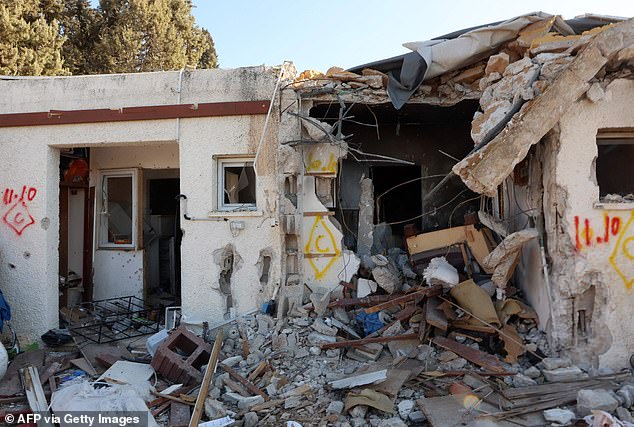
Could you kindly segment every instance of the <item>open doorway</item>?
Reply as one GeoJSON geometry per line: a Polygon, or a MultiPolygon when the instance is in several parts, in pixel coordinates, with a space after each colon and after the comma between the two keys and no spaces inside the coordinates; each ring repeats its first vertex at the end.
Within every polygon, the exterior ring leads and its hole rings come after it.
{"type": "Polygon", "coordinates": [[[181,271],[180,248],[182,237],[182,233],[180,225],[179,204],[177,196],[180,192],[179,170],[167,169],[169,170],[144,170],[145,204],[143,223],[143,239],[145,243],[145,262],[147,267],[146,282],[146,302],[153,307],[163,307],[180,305],[181,288],[180,283],[181,271]]]}
{"type": "Polygon", "coordinates": [[[62,311],[67,310],[82,302],[90,301],[92,297],[93,229],[95,190],[89,183],[89,172],[90,152],[89,148],[73,148],[60,150],[60,173],[59,216],[60,220],[59,239],[59,306],[62,311]]]}
{"type": "Polygon", "coordinates": [[[421,168],[417,165],[410,166],[402,165],[392,165],[388,166],[372,166],[370,170],[374,188],[375,206],[375,223],[386,223],[391,225],[393,236],[404,237],[404,225],[409,224],[415,224],[420,230],[421,224],[421,209],[422,203],[421,180],[421,168]]]}

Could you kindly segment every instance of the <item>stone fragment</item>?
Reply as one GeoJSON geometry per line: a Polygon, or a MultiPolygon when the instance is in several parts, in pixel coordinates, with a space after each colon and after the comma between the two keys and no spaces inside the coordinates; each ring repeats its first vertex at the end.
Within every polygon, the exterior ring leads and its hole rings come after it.
{"type": "Polygon", "coordinates": [[[321,351],[320,347],[315,346],[311,346],[309,349],[310,354],[315,356],[319,356],[321,353],[321,351]]]}
{"type": "Polygon", "coordinates": [[[316,332],[311,332],[307,337],[308,342],[312,345],[314,346],[318,346],[319,344],[328,343],[332,343],[336,342],[336,337],[328,335],[326,335],[316,332]]]}
{"type": "Polygon", "coordinates": [[[332,401],[328,406],[326,410],[327,415],[328,414],[340,414],[343,412],[344,406],[344,402],[342,401],[332,401]]]}
{"type": "Polygon", "coordinates": [[[557,408],[552,409],[544,410],[543,415],[546,421],[557,423],[561,425],[567,425],[576,417],[575,413],[569,410],[557,408]]]}
{"type": "Polygon", "coordinates": [[[258,425],[259,419],[257,413],[253,412],[247,412],[244,416],[243,420],[244,422],[243,426],[246,427],[255,427],[258,425]]]}
{"type": "Polygon", "coordinates": [[[485,69],[485,74],[488,75],[495,72],[502,74],[509,64],[510,60],[509,55],[503,52],[490,56],[485,69]]]}
{"type": "Polygon", "coordinates": [[[584,377],[583,371],[574,365],[573,367],[564,368],[560,368],[552,370],[543,370],[542,372],[547,381],[552,382],[557,382],[569,380],[579,379],[584,377]]]}
{"type": "Polygon", "coordinates": [[[402,420],[398,417],[391,417],[393,418],[384,419],[380,421],[377,425],[377,427],[407,427],[407,424],[402,420]]]}
{"type": "Polygon", "coordinates": [[[321,294],[314,292],[309,296],[313,306],[315,313],[319,316],[323,316],[327,310],[330,299],[330,292],[326,292],[325,294],[321,294]]]}
{"type": "Polygon", "coordinates": [[[409,421],[413,424],[421,424],[426,421],[426,418],[422,411],[414,411],[410,413],[408,417],[409,421]]]}
{"type": "Polygon", "coordinates": [[[621,421],[630,423],[634,423],[634,416],[633,418],[630,412],[630,411],[625,408],[621,406],[616,409],[616,414],[617,416],[621,421]]]}
{"type": "Polygon", "coordinates": [[[577,394],[577,413],[583,417],[591,414],[593,410],[602,410],[608,412],[612,412],[620,405],[613,393],[603,389],[594,389],[592,390],[579,390],[577,394]]]}
{"type": "Polygon", "coordinates": [[[533,379],[523,374],[519,373],[517,373],[512,379],[512,383],[514,387],[524,387],[528,386],[537,385],[537,382],[533,379]]]}
{"type": "Polygon", "coordinates": [[[344,324],[349,324],[351,319],[348,313],[344,308],[340,307],[335,307],[333,310],[333,317],[344,324]]]}
{"type": "Polygon", "coordinates": [[[357,405],[349,410],[349,413],[351,417],[364,419],[366,415],[368,410],[368,406],[362,405],[357,405]]]}
{"type": "Polygon", "coordinates": [[[531,367],[527,369],[524,371],[524,375],[525,375],[530,378],[535,379],[539,378],[541,375],[541,371],[537,368],[535,366],[531,366],[531,367]]]}
{"type": "Polygon", "coordinates": [[[357,297],[360,298],[367,296],[372,293],[376,291],[378,286],[376,282],[368,279],[360,278],[357,281],[357,297]]]}
{"type": "Polygon", "coordinates": [[[229,357],[223,360],[222,360],[221,364],[230,367],[232,367],[238,364],[243,360],[243,356],[238,355],[238,356],[229,357]]]}
{"type": "Polygon", "coordinates": [[[399,416],[403,419],[406,420],[414,408],[415,404],[416,403],[412,400],[403,400],[397,405],[398,409],[399,416]]]}
{"type": "Polygon", "coordinates": [[[372,274],[375,280],[380,287],[390,294],[398,290],[399,290],[400,281],[397,275],[389,266],[377,266],[372,270],[372,274]]]}
{"type": "Polygon", "coordinates": [[[544,358],[541,362],[545,369],[549,370],[553,370],[558,368],[562,368],[571,367],[572,363],[569,357],[565,357],[563,358],[544,358]]]}
{"type": "Polygon", "coordinates": [[[599,83],[593,83],[590,87],[588,91],[586,93],[586,97],[591,101],[596,103],[597,102],[601,100],[605,97],[605,93],[603,89],[599,83]]]}
{"type": "Polygon", "coordinates": [[[315,320],[311,326],[314,330],[322,334],[332,336],[336,336],[337,334],[337,328],[331,327],[325,324],[323,319],[319,317],[315,319],[315,320]]]}
{"type": "Polygon", "coordinates": [[[291,409],[296,407],[300,405],[303,398],[303,396],[301,395],[293,395],[295,396],[290,396],[284,400],[284,409],[291,409]]]}
{"type": "Polygon", "coordinates": [[[248,409],[256,405],[260,404],[264,402],[264,398],[260,395],[254,396],[250,396],[246,397],[234,392],[227,392],[222,395],[223,400],[236,405],[240,409],[248,409]]]}
{"type": "Polygon", "coordinates": [[[416,359],[420,361],[430,360],[431,359],[435,360],[436,356],[436,350],[432,346],[425,344],[418,346],[418,354],[416,355],[416,359]]]}
{"type": "Polygon", "coordinates": [[[227,412],[224,406],[220,401],[207,397],[204,402],[204,411],[209,419],[215,419],[223,417],[227,415],[227,412]]]}

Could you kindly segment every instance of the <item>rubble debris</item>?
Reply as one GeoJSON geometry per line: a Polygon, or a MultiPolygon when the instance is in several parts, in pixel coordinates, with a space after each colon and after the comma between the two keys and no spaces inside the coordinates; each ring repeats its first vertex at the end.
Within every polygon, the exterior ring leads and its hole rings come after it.
{"type": "Polygon", "coordinates": [[[391,414],[395,413],[394,408],[394,403],[390,398],[383,394],[370,389],[366,388],[357,393],[349,392],[346,397],[344,409],[347,411],[359,405],[367,406],[375,408],[383,412],[391,414]]]}
{"type": "Polygon", "coordinates": [[[497,358],[491,355],[448,339],[441,337],[435,337],[432,342],[442,348],[446,349],[453,352],[471,362],[488,370],[495,372],[504,372],[505,368],[497,358]]]}
{"type": "Polygon", "coordinates": [[[472,280],[468,280],[461,283],[451,289],[450,294],[456,300],[457,304],[473,315],[467,322],[476,325],[482,325],[484,320],[486,326],[493,325],[500,326],[500,321],[498,318],[497,313],[489,295],[472,280]]]}
{"type": "Polygon", "coordinates": [[[576,409],[578,414],[583,417],[592,414],[592,410],[597,410],[611,412],[615,410],[619,406],[619,402],[613,392],[602,389],[591,389],[593,390],[584,389],[577,392],[577,404],[576,409]]]}
{"type": "Polygon", "coordinates": [[[540,233],[535,229],[525,229],[508,235],[484,260],[483,267],[488,270],[492,270],[493,274],[491,280],[495,283],[498,288],[505,288],[519,260],[522,247],[528,242],[538,237],[540,233]]]}
{"type": "Polygon", "coordinates": [[[383,369],[383,370],[367,373],[362,374],[350,377],[332,381],[328,384],[334,389],[353,388],[362,385],[379,383],[387,379],[387,369],[383,369]]]}
{"type": "Polygon", "coordinates": [[[576,417],[575,413],[569,410],[557,408],[552,409],[544,410],[543,414],[546,421],[552,422],[556,423],[560,425],[568,425],[576,417]]]}
{"type": "Polygon", "coordinates": [[[157,348],[155,356],[152,358],[151,365],[155,370],[171,381],[186,384],[202,381],[202,375],[199,370],[204,360],[208,359],[210,355],[210,346],[199,337],[190,332],[183,327],[181,327],[171,333],[169,337],[157,348]],[[186,353],[186,357],[181,356],[178,352],[179,350],[186,353]]]}
{"type": "Polygon", "coordinates": [[[431,286],[439,284],[443,286],[444,289],[449,289],[458,284],[460,280],[459,278],[458,271],[452,265],[448,263],[445,257],[437,257],[431,259],[427,268],[424,270],[423,277],[426,283],[431,286]]]}

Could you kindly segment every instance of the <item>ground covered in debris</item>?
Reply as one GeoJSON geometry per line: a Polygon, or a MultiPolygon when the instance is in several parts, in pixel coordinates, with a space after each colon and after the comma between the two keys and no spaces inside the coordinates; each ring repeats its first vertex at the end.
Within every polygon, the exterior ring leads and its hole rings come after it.
{"type": "Polygon", "coordinates": [[[419,425],[443,426],[476,424],[485,420],[501,425],[616,425],[596,423],[616,416],[625,423],[633,420],[629,409],[634,401],[631,373],[595,371],[574,366],[570,359],[550,357],[547,342],[538,328],[535,314],[518,296],[495,301],[497,289],[486,280],[479,287],[473,279],[457,282],[462,275],[442,257],[434,258],[423,273],[426,283],[421,283],[417,273],[406,275],[413,267],[374,256],[374,266],[352,284],[342,284],[339,296],[310,294],[312,302],[293,309],[289,316],[277,318],[260,313],[235,319],[216,330],[204,329],[199,336],[183,327],[110,345],[78,340],[59,346],[22,352],[14,358],[0,386],[1,417],[50,407],[53,412],[77,409],[146,410],[159,425],[188,426],[192,417],[214,421],[211,425],[394,426],[419,425]],[[396,287],[378,283],[381,266],[402,280],[396,287]],[[595,420],[578,421],[594,412],[595,420]]]}

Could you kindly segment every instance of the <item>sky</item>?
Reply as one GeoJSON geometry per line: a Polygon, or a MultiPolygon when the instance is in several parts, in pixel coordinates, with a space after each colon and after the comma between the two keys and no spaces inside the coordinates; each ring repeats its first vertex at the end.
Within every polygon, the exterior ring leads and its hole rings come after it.
{"type": "Polygon", "coordinates": [[[530,12],[539,11],[561,15],[566,19],[589,13],[615,16],[634,17],[634,1],[630,0],[534,0],[530,1],[444,0],[433,1],[411,0],[322,0],[314,2],[266,0],[193,0],[195,7],[193,11],[197,24],[208,29],[213,37],[221,69],[257,65],[278,65],[287,60],[293,61],[299,71],[310,69],[325,71],[331,66],[347,68],[409,52],[401,45],[406,42],[426,40],[461,29],[507,19],[530,12]]]}

